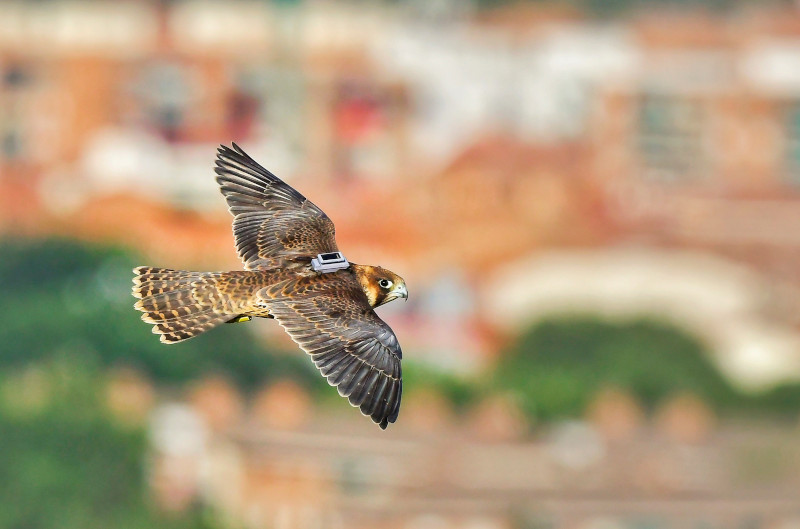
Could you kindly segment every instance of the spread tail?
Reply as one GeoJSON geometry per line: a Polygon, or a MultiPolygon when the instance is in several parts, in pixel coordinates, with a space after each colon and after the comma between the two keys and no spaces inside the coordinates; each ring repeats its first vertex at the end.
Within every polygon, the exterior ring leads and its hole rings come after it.
{"type": "Polygon", "coordinates": [[[231,319],[233,315],[214,311],[213,300],[217,291],[213,273],[193,272],[142,266],[134,269],[133,286],[132,290],[134,297],[139,298],[133,307],[143,312],[141,319],[154,325],[152,332],[161,335],[160,340],[164,343],[174,343],[191,338],[231,319]]]}

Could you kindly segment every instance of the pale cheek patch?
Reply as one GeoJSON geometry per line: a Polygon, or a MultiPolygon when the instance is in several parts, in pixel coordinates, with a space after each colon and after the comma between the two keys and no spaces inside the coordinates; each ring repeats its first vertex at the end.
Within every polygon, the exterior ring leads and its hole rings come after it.
{"type": "Polygon", "coordinates": [[[366,294],[370,305],[374,307],[377,302],[379,292],[377,288],[373,285],[369,285],[366,290],[366,294]]]}

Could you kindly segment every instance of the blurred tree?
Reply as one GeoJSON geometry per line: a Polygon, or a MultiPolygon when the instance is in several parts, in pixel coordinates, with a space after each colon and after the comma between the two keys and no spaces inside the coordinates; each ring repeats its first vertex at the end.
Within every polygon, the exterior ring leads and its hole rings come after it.
{"type": "MultiPolygon", "coordinates": [[[[339,404],[339,399],[303,354],[271,354],[267,347],[253,339],[246,325],[222,326],[195,340],[171,347],[161,344],[140,320],[130,293],[131,269],[138,261],[122,249],[93,246],[66,240],[28,241],[0,240],[0,320],[0,372],[66,357],[77,367],[94,364],[102,368],[127,364],[148,375],[156,385],[181,384],[215,373],[224,375],[244,391],[255,390],[274,380],[289,378],[316,394],[315,399],[339,404]]],[[[491,383],[463,379],[406,360],[403,367],[407,393],[419,390],[439,392],[460,411],[490,393],[513,391],[527,414],[538,421],[580,415],[599,389],[613,385],[629,392],[650,409],[667,396],[683,391],[698,395],[717,411],[727,411],[795,415],[800,412],[800,384],[786,384],[758,395],[745,394],[732,387],[709,360],[708,353],[700,342],[669,324],[643,320],[614,322],[588,316],[554,318],[535,325],[501,356],[494,374],[489,376],[491,383]]]]}
{"type": "Polygon", "coordinates": [[[155,527],[170,529],[209,529],[215,526],[208,514],[201,511],[166,517],[152,509],[147,500],[142,457],[146,445],[143,431],[117,429],[106,415],[99,398],[102,381],[96,366],[75,363],[72,358],[64,357],[5,373],[0,381],[0,497],[5,499],[0,508],[0,529],[87,529],[94,528],[141,529],[155,527]],[[38,395],[35,406],[30,406],[32,393],[38,395]]]}
{"type": "Polygon", "coordinates": [[[223,326],[196,340],[169,347],[161,344],[132,308],[134,300],[130,293],[132,268],[136,263],[134,257],[119,249],[95,247],[63,240],[0,242],[0,289],[4,294],[0,299],[0,367],[18,366],[66,352],[74,354],[76,359],[96,359],[104,366],[121,364],[135,367],[148,374],[157,383],[182,383],[212,372],[223,373],[245,390],[256,389],[269,380],[290,377],[308,389],[316,390],[327,386],[310,363],[302,355],[270,354],[265,345],[254,340],[245,325],[223,326]]]}
{"type": "MultiPolygon", "coordinates": [[[[289,377],[308,390],[321,393],[319,401],[339,404],[339,399],[305,356],[294,350],[287,354],[277,354],[262,343],[254,340],[246,325],[224,325],[196,339],[174,346],[161,344],[132,308],[135,299],[130,294],[133,265],[142,264],[132,255],[118,248],[101,247],[67,240],[22,241],[0,240],[0,289],[5,295],[0,298],[0,318],[4,323],[0,328],[0,370],[67,355],[78,365],[93,361],[104,367],[127,365],[146,373],[156,385],[179,384],[199,379],[211,373],[223,374],[245,391],[257,390],[272,381],[289,377]]],[[[472,401],[473,385],[449,374],[407,362],[403,364],[407,381],[406,390],[431,389],[440,392],[460,408],[472,401]]]]}
{"type": "Polygon", "coordinates": [[[552,318],[536,324],[502,357],[496,372],[496,387],[512,389],[520,398],[524,408],[530,416],[538,420],[581,415],[589,403],[589,399],[604,387],[613,386],[628,391],[650,410],[664,398],[679,392],[688,392],[697,395],[718,410],[727,410],[745,405],[749,398],[736,391],[710,362],[708,353],[700,342],[674,326],[656,321],[640,320],[613,322],[590,316],[552,318]]]}
{"type": "Polygon", "coordinates": [[[424,393],[432,391],[437,393],[449,401],[457,411],[463,411],[469,406],[475,403],[478,397],[482,394],[484,389],[479,381],[468,378],[458,377],[425,364],[403,358],[403,372],[404,394],[413,393],[418,391],[424,393]]]}

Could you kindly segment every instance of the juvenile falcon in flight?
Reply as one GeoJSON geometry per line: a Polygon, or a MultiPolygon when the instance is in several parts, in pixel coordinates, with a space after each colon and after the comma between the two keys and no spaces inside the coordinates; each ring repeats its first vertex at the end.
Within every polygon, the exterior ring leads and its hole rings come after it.
{"type": "Polygon", "coordinates": [[[143,266],[134,269],[133,294],[138,300],[135,305],[163,343],[174,343],[191,338],[223,323],[245,321],[255,317],[274,318],[307,354],[330,384],[355,407],[384,429],[397,418],[402,394],[401,347],[391,329],[372,309],[395,299],[409,297],[404,280],[395,273],[380,267],[348,263],[336,245],[334,224],[323,211],[297,191],[253,160],[237,144],[232,149],[222,145],[218,150],[215,170],[221,191],[233,216],[233,232],[238,253],[246,270],[223,272],[195,272],[143,266]]]}

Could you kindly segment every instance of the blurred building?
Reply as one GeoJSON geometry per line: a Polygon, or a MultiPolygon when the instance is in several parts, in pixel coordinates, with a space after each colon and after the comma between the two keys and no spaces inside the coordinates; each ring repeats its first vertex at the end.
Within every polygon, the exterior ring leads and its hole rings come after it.
{"type": "MultiPolygon", "coordinates": [[[[496,355],[505,339],[549,313],[586,311],[612,315],[653,314],[685,326],[712,346],[718,364],[738,383],[758,387],[800,375],[800,12],[790,4],[744,6],[737,12],[650,10],[611,20],[593,19],[568,6],[515,3],[486,13],[457,1],[376,3],[217,1],[156,2],[8,1],[0,9],[0,233],[18,235],[63,235],[128,244],[165,267],[236,268],[228,214],[211,175],[217,144],[238,141],[259,161],[314,200],[335,221],[340,245],[352,261],[384,263],[408,279],[412,300],[381,311],[413,356],[458,373],[476,372],[496,355]]],[[[265,388],[249,402],[226,380],[211,378],[195,386],[182,404],[156,405],[155,389],[135,373],[119,372],[108,385],[109,408],[122,423],[138,424],[152,407],[150,484],[159,507],[180,512],[201,501],[214,506],[231,525],[252,528],[386,527],[435,529],[724,527],[787,528],[799,526],[797,431],[786,427],[718,425],[712,413],[691,395],[678,395],[648,423],[638,402],[611,389],[596,398],[585,421],[544,428],[531,439],[513,402],[500,398],[482,402],[457,426],[451,408],[434,396],[408,403],[403,421],[381,438],[365,418],[317,413],[308,395],[289,382],[265,388]]],[[[34,376],[22,381],[18,406],[36,406],[41,392],[34,376]]]]}
{"type": "MultiPolygon", "coordinates": [[[[279,407],[265,407],[262,401],[289,389],[282,381],[253,400],[252,419],[213,434],[205,426],[203,407],[167,404],[155,412],[152,484],[158,503],[168,509],[185,509],[199,501],[217,508],[220,518],[234,526],[252,528],[389,528],[464,527],[468,528],[591,527],[603,520],[603,527],[637,528],[654,524],[660,527],[733,526],[764,527],[795,522],[800,505],[796,494],[799,456],[792,430],[770,427],[755,430],[736,426],[718,427],[706,406],[691,395],[680,395],[665,404],[652,423],[646,421],[630,396],[610,389],[599,394],[586,420],[558,423],[543,429],[533,438],[521,434],[524,428],[508,405],[492,400],[477,405],[469,422],[456,427],[445,413],[434,413],[421,421],[425,408],[407,407],[404,420],[382,433],[364,417],[327,410],[310,422],[279,422],[285,414],[279,407]]],[[[290,389],[297,399],[299,388],[290,389]]]]}
{"type": "MultiPolygon", "coordinates": [[[[619,248],[642,250],[643,259],[625,260],[650,285],[661,272],[660,251],[679,250],[719,260],[718,270],[743,269],[759,286],[739,296],[744,307],[727,327],[720,317],[731,305],[710,305],[701,323],[722,359],[737,357],[727,372],[756,386],[800,373],[798,233],[798,129],[800,15],[793,7],[770,7],[723,14],[650,10],[623,20],[597,21],[567,7],[511,5],[486,13],[443,1],[436,9],[416,3],[394,4],[218,2],[77,2],[7,2],[0,18],[0,201],[0,227],[5,233],[56,233],[128,243],[170,266],[235,267],[228,219],[209,170],[216,144],[240,141],[255,158],[311,196],[336,221],[341,245],[352,260],[390,263],[415,286],[411,304],[389,313],[411,347],[449,369],[475,370],[490,359],[508,328],[497,321],[526,325],[527,305],[517,314],[495,295],[497,283],[525,281],[508,270],[525,270],[557,250],[576,250],[613,262],[619,248]],[[762,369],[750,368],[764,357],[762,369]]],[[[574,264],[574,283],[613,288],[594,265],[574,264]]],[[[697,276],[676,266],[663,273],[690,290],[697,276]]],[[[646,309],[648,290],[627,282],[636,310],[646,309]]],[[[538,287],[527,281],[516,294],[532,300],[538,287]]],[[[689,307],[696,298],[689,295],[674,301],[689,307]]],[[[537,276],[546,289],[556,277],[537,276]]],[[[538,314],[564,307],[544,304],[538,314]]]]}

